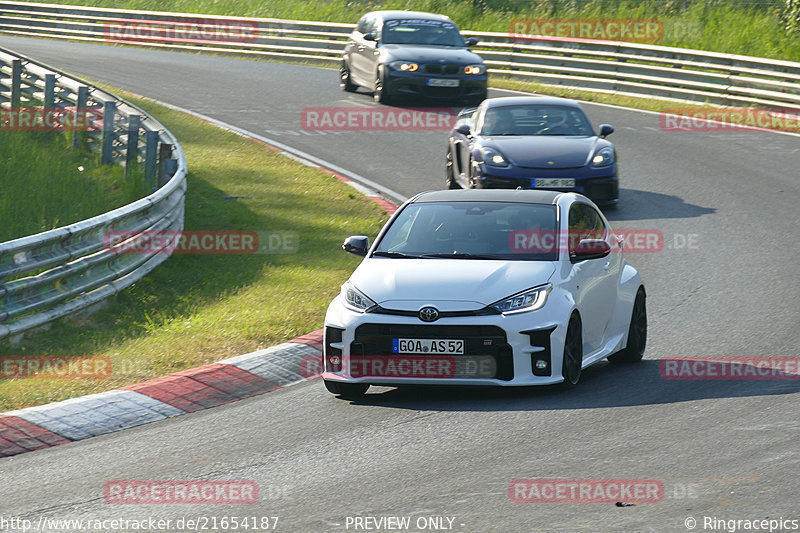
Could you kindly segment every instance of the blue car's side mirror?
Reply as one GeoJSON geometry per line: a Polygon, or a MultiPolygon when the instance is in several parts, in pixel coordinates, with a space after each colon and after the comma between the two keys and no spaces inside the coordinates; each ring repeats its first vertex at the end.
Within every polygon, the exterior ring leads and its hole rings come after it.
{"type": "Polygon", "coordinates": [[[604,138],[614,132],[614,127],[608,124],[601,124],[600,127],[600,138],[604,138]]]}
{"type": "Polygon", "coordinates": [[[479,40],[473,37],[472,37],[465,40],[465,43],[467,47],[471,47],[477,45],[478,41],[479,40]]]}

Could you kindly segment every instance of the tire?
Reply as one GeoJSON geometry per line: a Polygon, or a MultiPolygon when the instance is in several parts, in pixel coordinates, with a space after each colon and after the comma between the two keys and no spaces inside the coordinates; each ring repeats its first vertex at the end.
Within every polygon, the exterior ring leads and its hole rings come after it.
{"type": "Polygon", "coordinates": [[[646,295],[643,287],[640,287],[637,292],[630,321],[626,348],[608,357],[609,361],[624,363],[634,363],[642,360],[646,348],[647,330],[646,295]]]}
{"type": "Polygon", "coordinates": [[[583,355],[582,340],[582,328],[580,318],[574,313],[570,318],[567,328],[567,333],[565,339],[564,352],[562,362],[562,376],[564,380],[561,386],[566,389],[570,389],[574,387],[578,384],[581,375],[583,355]]]}
{"type": "Polygon", "coordinates": [[[375,88],[373,92],[373,97],[376,102],[383,104],[389,104],[391,100],[385,89],[385,77],[382,65],[378,70],[376,75],[375,88]]]}
{"type": "Polygon", "coordinates": [[[348,92],[355,92],[357,89],[357,85],[353,84],[351,80],[349,68],[344,64],[343,64],[340,70],[340,74],[339,85],[342,90],[348,92]]]}
{"type": "Polygon", "coordinates": [[[446,166],[445,187],[448,189],[460,189],[462,188],[455,179],[454,164],[452,156],[452,152],[448,149],[446,157],[446,166]]]}
{"type": "Polygon", "coordinates": [[[347,383],[325,380],[323,380],[326,388],[330,392],[345,399],[358,399],[364,396],[370,385],[361,383],[347,383]]]}

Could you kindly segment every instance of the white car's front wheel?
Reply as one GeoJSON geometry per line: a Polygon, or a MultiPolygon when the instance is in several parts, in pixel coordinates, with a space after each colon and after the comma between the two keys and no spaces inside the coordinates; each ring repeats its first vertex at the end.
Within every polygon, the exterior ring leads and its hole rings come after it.
{"type": "Polygon", "coordinates": [[[582,327],[580,319],[577,314],[573,314],[570,318],[567,328],[562,365],[563,388],[571,388],[577,385],[580,379],[582,367],[583,354],[582,339],[582,327]]]}

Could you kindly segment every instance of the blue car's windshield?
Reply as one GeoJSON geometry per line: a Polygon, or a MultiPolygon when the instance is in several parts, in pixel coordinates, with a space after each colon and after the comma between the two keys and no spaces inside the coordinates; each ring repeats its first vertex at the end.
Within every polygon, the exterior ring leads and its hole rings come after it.
{"type": "Polygon", "coordinates": [[[572,107],[555,105],[516,105],[492,107],[486,110],[480,129],[479,134],[496,136],[507,135],[566,135],[589,136],[594,135],[591,125],[581,109],[572,107]]]}
{"type": "Polygon", "coordinates": [[[551,205],[504,202],[423,202],[409,205],[399,214],[377,245],[372,255],[399,258],[450,258],[553,261],[558,259],[556,207],[551,205]]]}
{"type": "Polygon", "coordinates": [[[435,46],[465,47],[465,43],[454,23],[444,21],[420,19],[403,19],[401,20],[388,20],[384,25],[381,40],[383,44],[413,44],[435,46]]]}

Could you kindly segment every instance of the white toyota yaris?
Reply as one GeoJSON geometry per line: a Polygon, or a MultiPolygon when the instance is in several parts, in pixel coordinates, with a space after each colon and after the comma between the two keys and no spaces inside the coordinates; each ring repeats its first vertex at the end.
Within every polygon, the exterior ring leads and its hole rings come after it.
{"type": "Polygon", "coordinates": [[[583,195],[553,191],[476,189],[424,192],[405,202],[386,224],[370,248],[368,236],[350,236],[342,246],[346,251],[365,257],[328,308],[325,320],[323,379],[328,391],[346,398],[362,396],[371,385],[434,384],[520,386],[562,383],[568,387],[578,384],[582,369],[604,358],[627,362],[641,361],[645,348],[647,325],[644,284],[638,272],[623,256],[623,241],[615,235],[600,210],[583,195]]]}

